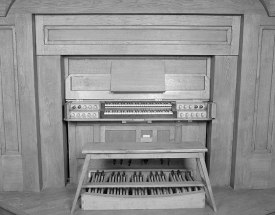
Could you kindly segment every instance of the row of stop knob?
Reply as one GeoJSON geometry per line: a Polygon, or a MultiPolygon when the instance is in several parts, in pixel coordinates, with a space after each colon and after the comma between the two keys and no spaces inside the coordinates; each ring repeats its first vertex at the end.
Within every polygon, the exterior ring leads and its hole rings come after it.
{"type": "Polygon", "coordinates": [[[98,118],[98,114],[97,112],[79,113],[81,112],[75,113],[73,112],[70,114],[71,118],[98,118]]]}
{"type": "Polygon", "coordinates": [[[83,110],[87,109],[94,110],[99,110],[100,105],[98,104],[78,104],[80,105],[75,104],[77,105],[72,105],[71,108],[72,110],[76,110],[79,109],[77,110],[85,109],[83,110]]]}
{"type": "Polygon", "coordinates": [[[177,109],[201,109],[201,110],[205,108],[205,105],[203,104],[178,104],[177,107],[177,109]]]}
{"type": "Polygon", "coordinates": [[[178,115],[179,118],[206,118],[207,116],[206,112],[179,112],[178,115]]]}

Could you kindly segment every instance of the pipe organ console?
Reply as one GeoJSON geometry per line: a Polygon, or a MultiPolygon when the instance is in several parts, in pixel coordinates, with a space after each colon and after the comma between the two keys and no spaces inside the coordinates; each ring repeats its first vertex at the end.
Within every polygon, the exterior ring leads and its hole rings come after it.
{"type": "MultiPolygon", "coordinates": [[[[115,56],[102,56],[94,57],[68,57],[66,67],[66,102],[64,106],[64,118],[68,123],[68,128],[71,182],[78,183],[80,172],[79,168],[83,163],[82,149],[87,142],[105,142],[106,144],[131,142],[138,145],[145,142],[144,148],[148,142],[173,144],[173,142],[196,141],[205,144],[208,121],[213,120],[216,116],[216,104],[210,100],[210,57],[181,57],[157,56],[153,57],[115,56]]],[[[94,163],[95,167],[85,176],[87,183],[82,186],[82,209],[125,209],[129,208],[133,209],[152,208],[150,209],[204,207],[205,187],[203,183],[197,180],[199,176],[197,166],[189,157],[183,161],[182,157],[157,159],[152,156],[149,160],[128,158],[121,156],[118,161],[109,159],[98,160],[94,163]]]]}
{"type": "Polygon", "coordinates": [[[186,120],[190,121],[195,120],[210,120],[215,118],[215,112],[216,108],[215,103],[206,102],[198,101],[90,101],[71,101],[66,103],[65,110],[65,120],[70,121],[109,121],[107,120],[116,121],[143,121],[141,120],[150,121],[168,121],[177,120],[182,121],[186,120]]]}

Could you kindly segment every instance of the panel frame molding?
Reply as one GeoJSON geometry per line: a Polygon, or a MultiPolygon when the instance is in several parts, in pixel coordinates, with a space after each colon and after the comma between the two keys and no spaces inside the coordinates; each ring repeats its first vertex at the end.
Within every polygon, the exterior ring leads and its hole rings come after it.
{"type": "MultiPolygon", "coordinates": [[[[15,25],[0,25],[0,31],[3,30],[11,30],[12,32],[12,39],[13,57],[12,61],[13,59],[14,84],[14,92],[15,96],[14,101],[16,114],[15,118],[16,118],[17,131],[16,135],[17,135],[18,150],[16,151],[10,151],[6,150],[6,141],[2,141],[1,152],[2,155],[21,155],[21,131],[20,126],[21,128],[20,121],[21,121],[20,116],[20,111],[19,107],[20,103],[19,96],[19,92],[18,73],[17,52],[16,33],[15,25]]],[[[0,70],[0,80],[2,80],[3,75],[0,70]]],[[[3,123],[5,122],[4,117],[4,110],[2,110],[3,114],[3,123]]],[[[5,125],[3,125],[4,135],[5,137],[5,125]]],[[[0,101],[4,102],[3,99],[3,95],[1,95],[1,99],[0,101]]],[[[0,83],[0,87],[2,88],[2,83],[0,83]]]]}
{"type": "Polygon", "coordinates": [[[92,15],[88,16],[82,15],[73,15],[69,17],[65,15],[61,16],[39,15],[35,15],[36,27],[36,33],[37,55],[88,55],[127,54],[134,55],[141,54],[154,55],[158,52],[158,55],[238,55],[239,45],[240,25],[241,17],[239,16],[214,16],[186,15],[155,15],[154,19],[151,15],[121,15],[108,14],[104,15],[92,15]],[[121,41],[117,40],[113,41],[76,41],[50,42],[48,32],[52,29],[61,29],[59,28],[69,29],[73,27],[76,29],[94,29],[98,30],[103,29],[126,29],[126,25],[131,29],[166,29],[199,30],[214,29],[226,31],[225,41],[209,41],[211,42],[199,41],[135,41],[134,38],[127,41],[121,41]],[[115,17],[113,22],[110,21],[110,17],[115,17]],[[64,28],[60,26],[65,25],[64,28]]]}
{"type": "MultiPolygon", "coordinates": [[[[252,143],[252,154],[268,154],[272,153],[272,144],[271,144],[275,137],[274,136],[273,125],[275,122],[275,107],[274,109],[275,103],[275,71],[274,73],[275,67],[275,47],[273,47],[273,60],[272,71],[271,78],[272,76],[271,84],[270,97],[269,95],[270,101],[269,116],[271,116],[272,117],[268,117],[268,123],[267,136],[266,149],[258,149],[256,148],[257,130],[257,126],[258,118],[257,114],[258,112],[260,83],[261,75],[261,64],[262,66],[261,57],[262,49],[263,43],[262,45],[263,32],[266,30],[273,30],[275,33],[275,26],[267,26],[261,25],[259,31],[259,40],[258,59],[256,75],[255,94],[254,113],[253,128],[252,126],[253,132],[252,143]]],[[[275,35],[274,33],[273,37],[274,45],[275,43],[275,35]]]]}

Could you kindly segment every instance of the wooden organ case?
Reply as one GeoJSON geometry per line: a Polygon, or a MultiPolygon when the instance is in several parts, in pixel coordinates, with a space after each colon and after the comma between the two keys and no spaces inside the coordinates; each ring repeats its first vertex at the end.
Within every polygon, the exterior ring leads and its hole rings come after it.
{"type": "MultiPolygon", "coordinates": [[[[68,122],[70,173],[71,182],[77,183],[84,158],[81,152],[87,142],[105,142],[109,144],[116,142],[156,143],[161,142],[169,145],[175,142],[194,141],[206,144],[206,136],[207,122],[215,118],[216,105],[210,101],[210,57],[158,56],[86,56],[84,57],[69,57],[65,59],[67,77],[66,82],[66,103],[64,107],[65,118],[68,122]]],[[[136,159],[96,160],[90,165],[91,169],[87,177],[90,182],[105,183],[106,187],[90,188],[84,189],[84,193],[88,193],[88,200],[93,201],[87,204],[87,197],[82,203],[82,208],[95,209],[105,209],[105,205],[92,207],[105,200],[111,203],[109,209],[122,208],[124,206],[116,207],[123,198],[130,198],[129,203],[145,204],[148,200],[157,201],[163,206],[166,201],[175,202],[171,204],[165,204],[165,208],[203,207],[205,196],[203,184],[198,182],[198,186],[177,187],[177,183],[200,180],[198,175],[195,159],[136,159]],[[160,182],[167,183],[167,187],[148,186],[149,182],[160,182]],[[129,183],[139,182],[140,187],[129,187],[129,183]],[[148,185],[141,187],[143,181],[148,185]],[[184,204],[178,203],[186,200],[184,204]],[[117,186],[112,186],[115,181],[117,186]],[[128,184],[127,188],[122,184],[128,184]],[[108,183],[113,184],[108,187],[108,183]],[[198,201],[193,201],[195,197],[198,201]]],[[[135,208],[143,208],[135,204],[135,208]]]]}

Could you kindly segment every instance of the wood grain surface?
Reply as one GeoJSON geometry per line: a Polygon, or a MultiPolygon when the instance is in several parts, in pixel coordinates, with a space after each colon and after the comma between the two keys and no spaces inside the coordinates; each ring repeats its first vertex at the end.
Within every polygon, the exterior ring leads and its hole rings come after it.
{"type": "Polygon", "coordinates": [[[175,15],[171,16],[167,15],[94,15],[86,16],[82,15],[76,16],[35,16],[36,22],[36,33],[37,55],[103,55],[120,54],[137,55],[142,54],[146,55],[150,54],[175,55],[238,55],[240,25],[240,17],[226,16],[215,16],[175,15]]]}
{"type": "Polygon", "coordinates": [[[239,63],[237,79],[238,80],[237,87],[236,103],[237,107],[237,117],[234,124],[236,131],[234,135],[233,153],[231,177],[231,185],[235,188],[249,188],[250,175],[249,160],[251,156],[253,135],[253,124],[254,118],[256,79],[259,38],[260,22],[260,17],[256,15],[244,15],[243,44],[241,50],[241,65],[239,63]]]}
{"type": "Polygon", "coordinates": [[[40,97],[39,100],[40,125],[42,166],[43,174],[43,188],[52,187],[58,187],[65,186],[65,154],[64,145],[66,144],[64,140],[62,108],[63,103],[62,100],[62,82],[61,61],[60,56],[51,56],[47,57],[39,56],[37,61],[38,65],[38,88],[40,97]]]}
{"type": "Polygon", "coordinates": [[[19,82],[18,80],[20,108],[20,124],[22,148],[23,174],[23,178],[24,190],[40,190],[42,182],[42,176],[40,150],[38,111],[37,106],[38,103],[37,98],[37,82],[35,68],[33,36],[32,22],[33,22],[31,14],[21,14],[15,16],[16,40],[17,44],[18,70],[19,82]]]}
{"type": "Polygon", "coordinates": [[[82,151],[82,153],[87,154],[91,154],[112,153],[112,154],[119,153],[134,153],[132,154],[139,153],[184,153],[201,152],[205,152],[208,150],[199,142],[190,142],[168,143],[159,143],[161,142],[153,143],[145,143],[127,142],[123,143],[119,142],[115,143],[98,143],[94,142],[96,143],[87,143],[84,147],[82,151]]]}
{"type": "Polygon", "coordinates": [[[236,89],[237,63],[237,57],[233,56],[215,56],[213,59],[213,67],[211,80],[215,80],[212,83],[212,90],[211,95],[212,99],[217,105],[217,114],[215,120],[213,120],[208,128],[208,148],[210,153],[207,156],[209,164],[210,170],[210,180],[213,185],[229,185],[230,181],[231,169],[232,145],[233,140],[234,124],[235,97],[236,89]]]}
{"type": "Polygon", "coordinates": [[[0,18],[1,16],[5,17],[8,13],[11,7],[15,1],[16,0],[1,0],[0,3],[0,18]]]}
{"type": "MultiPolygon", "coordinates": [[[[207,202],[205,209],[182,209],[160,210],[121,210],[115,211],[111,210],[95,211],[84,211],[79,208],[80,200],[79,200],[74,214],[79,215],[89,215],[91,212],[100,215],[127,215],[130,213],[134,215],[148,214],[151,215],[166,215],[164,214],[179,215],[185,214],[194,215],[237,215],[265,215],[275,211],[275,207],[274,203],[275,199],[275,189],[257,190],[243,190],[235,191],[231,188],[226,186],[224,187],[214,187],[213,191],[219,213],[215,213],[207,202]]],[[[69,215],[72,203],[76,190],[76,186],[69,186],[62,188],[50,189],[46,189],[41,192],[0,192],[0,206],[6,208],[15,208],[15,212],[21,211],[24,212],[18,215],[26,215],[26,213],[30,215],[49,215],[47,214],[56,215],[69,215]]]]}
{"type": "Polygon", "coordinates": [[[267,14],[263,6],[259,0],[238,1],[232,0],[223,1],[217,0],[204,0],[190,1],[186,0],[180,1],[175,0],[171,1],[160,0],[134,1],[123,0],[118,2],[115,0],[105,0],[99,2],[95,0],[92,1],[88,0],[84,0],[80,2],[77,2],[73,0],[68,0],[65,2],[57,2],[53,0],[46,0],[42,1],[36,0],[17,0],[9,12],[11,13],[23,13],[46,14],[51,14],[55,13],[60,14],[75,14],[108,13],[133,13],[162,14],[166,13],[177,14],[237,14],[237,15],[246,13],[267,14]]]}

